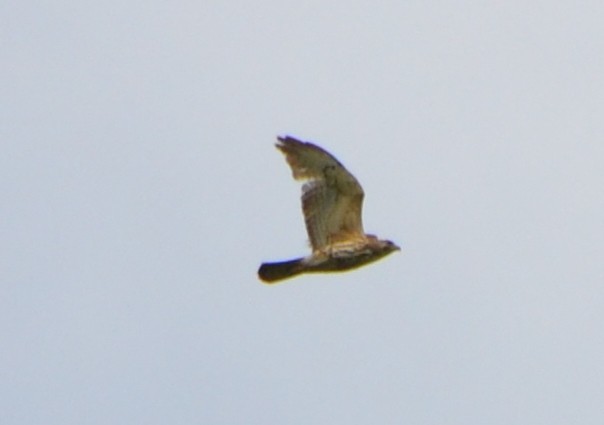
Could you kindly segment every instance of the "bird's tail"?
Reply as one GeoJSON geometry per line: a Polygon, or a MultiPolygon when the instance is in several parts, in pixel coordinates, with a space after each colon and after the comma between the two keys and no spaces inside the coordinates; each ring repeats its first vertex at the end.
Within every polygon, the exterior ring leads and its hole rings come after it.
{"type": "Polygon", "coordinates": [[[297,259],[288,261],[272,263],[263,263],[258,270],[258,274],[261,280],[269,284],[292,277],[303,272],[303,268],[301,267],[302,257],[297,259]]]}

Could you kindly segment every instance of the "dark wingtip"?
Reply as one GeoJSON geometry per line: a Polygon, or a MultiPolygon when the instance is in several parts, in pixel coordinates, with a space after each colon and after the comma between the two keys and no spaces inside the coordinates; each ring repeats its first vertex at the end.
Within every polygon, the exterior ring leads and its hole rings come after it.
{"type": "Polygon", "coordinates": [[[285,142],[285,143],[293,141],[294,142],[300,142],[302,141],[290,135],[286,135],[284,136],[277,136],[277,139],[281,142],[285,142]]]}
{"type": "MultiPolygon", "coordinates": [[[[288,135],[284,135],[286,136],[277,136],[277,140],[283,145],[286,145],[291,144],[289,145],[298,144],[303,144],[301,145],[310,144],[307,142],[305,142],[295,137],[288,135]]],[[[276,145],[279,146],[279,144],[276,145]]]]}

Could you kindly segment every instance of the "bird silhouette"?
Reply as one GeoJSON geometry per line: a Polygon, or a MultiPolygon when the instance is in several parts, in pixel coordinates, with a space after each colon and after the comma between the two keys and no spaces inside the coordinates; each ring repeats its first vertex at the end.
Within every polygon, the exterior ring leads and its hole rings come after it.
{"type": "Polygon", "coordinates": [[[383,240],[364,232],[362,222],[362,206],[364,195],[363,189],[354,176],[332,155],[313,143],[300,141],[292,136],[278,137],[277,149],[283,152],[296,180],[304,180],[302,191],[302,208],[312,251],[310,256],[286,261],[261,264],[257,274],[264,283],[273,283],[305,273],[328,272],[339,272],[357,268],[380,259],[391,253],[400,249],[396,244],[388,240],[383,240]]]}

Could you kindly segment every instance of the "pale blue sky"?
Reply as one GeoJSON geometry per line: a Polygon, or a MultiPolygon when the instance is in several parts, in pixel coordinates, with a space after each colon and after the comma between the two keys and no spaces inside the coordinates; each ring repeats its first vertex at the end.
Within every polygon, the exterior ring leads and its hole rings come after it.
{"type": "Polygon", "coordinates": [[[41,2],[7,0],[1,6],[0,187],[0,423],[5,424],[458,424],[602,424],[604,420],[604,5],[600,2],[424,2],[143,1],[41,2]],[[359,180],[366,191],[364,222],[367,231],[397,242],[403,250],[374,265],[347,274],[304,276],[273,287],[260,284],[255,273],[260,262],[300,256],[309,252],[298,200],[300,189],[273,143],[277,134],[289,134],[318,143],[336,155],[359,180]]]}

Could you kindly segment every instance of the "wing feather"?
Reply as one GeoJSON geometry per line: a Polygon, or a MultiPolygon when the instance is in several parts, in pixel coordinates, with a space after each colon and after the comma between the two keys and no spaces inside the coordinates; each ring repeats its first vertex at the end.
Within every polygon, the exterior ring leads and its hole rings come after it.
{"type": "Polygon", "coordinates": [[[362,223],[362,205],[364,193],[362,188],[354,176],[334,157],[326,151],[311,143],[301,141],[289,136],[278,138],[279,142],[276,146],[283,152],[296,180],[307,180],[302,189],[302,204],[306,227],[312,247],[314,251],[325,249],[335,243],[351,241],[365,238],[362,223]]]}

